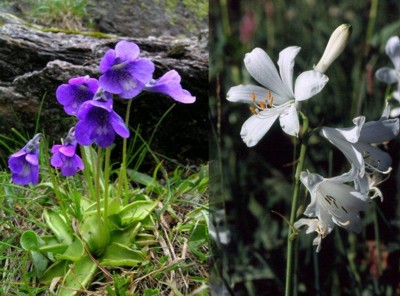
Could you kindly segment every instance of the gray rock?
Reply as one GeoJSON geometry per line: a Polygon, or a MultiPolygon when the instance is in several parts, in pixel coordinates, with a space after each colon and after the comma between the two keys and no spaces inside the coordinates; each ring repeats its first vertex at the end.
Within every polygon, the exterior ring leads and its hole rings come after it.
{"type": "MultiPolygon", "coordinates": [[[[58,142],[60,137],[64,137],[68,130],[74,123],[74,118],[67,116],[55,98],[55,90],[61,83],[67,83],[69,78],[85,75],[98,78],[99,74],[98,64],[105,51],[114,47],[119,40],[126,39],[137,43],[141,49],[141,56],[150,58],[156,65],[155,78],[174,68],[182,75],[182,86],[198,98],[195,104],[180,104],[165,96],[157,94],[148,94],[135,100],[132,105],[130,126],[135,129],[140,125],[143,137],[147,140],[160,118],[169,107],[176,104],[160,126],[151,147],[157,152],[184,163],[208,159],[208,53],[204,43],[199,42],[197,38],[179,40],[172,37],[126,38],[98,38],[75,34],[44,32],[38,29],[19,24],[5,24],[0,29],[0,134],[11,135],[11,127],[32,134],[35,128],[36,118],[39,116],[41,130],[51,137],[51,141],[58,142]]],[[[126,101],[116,100],[115,109],[121,116],[125,116],[126,101]]]]}

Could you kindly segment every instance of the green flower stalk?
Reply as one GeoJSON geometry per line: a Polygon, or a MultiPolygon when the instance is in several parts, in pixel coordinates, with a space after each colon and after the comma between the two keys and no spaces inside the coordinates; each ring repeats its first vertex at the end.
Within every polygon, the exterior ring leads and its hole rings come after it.
{"type": "Polygon", "coordinates": [[[333,32],[329,40],[322,57],[318,63],[314,68],[314,70],[323,73],[327,72],[326,71],[332,63],[342,53],[344,49],[347,45],[349,38],[351,34],[351,26],[347,24],[342,24],[333,32]]]}

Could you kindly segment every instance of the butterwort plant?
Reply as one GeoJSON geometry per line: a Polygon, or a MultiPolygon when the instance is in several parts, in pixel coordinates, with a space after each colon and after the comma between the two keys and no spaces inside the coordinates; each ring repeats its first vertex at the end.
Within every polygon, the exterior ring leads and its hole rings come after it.
{"type": "MultiPolygon", "coordinates": [[[[158,202],[145,195],[132,196],[128,189],[126,174],[126,141],[130,137],[129,120],[129,111],[132,101],[154,92],[167,95],[177,102],[187,104],[196,102],[196,97],[182,87],[179,73],[172,69],[159,77],[153,78],[155,66],[150,59],[140,57],[140,50],[137,44],[124,40],[117,43],[114,49],[109,49],[101,60],[99,66],[101,75],[98,79],[87,76],[73,77],[56,89],[56,98],[68,116],[72,116],[74,125],[61,142],[53,145],[48,163],[65,177],[72,178],[82,171],[86,187],[82,190],[75,190],[68,195],[56,179],[52,177],[52,186],[60,206],[61,211],[46,210],[42,216],[55,237],[43,239],[32,231],[25,232],[21,238],[21,246],[32,255],[37,274],[42,283],[50,284],[56,276],[64,278],[57,295],[75,295],[77,290],[87,286],[100,266],[127,266],[134,267],[143,262],[147,256],[144,251],[132,248],[135,237],[144,228],[155,228],[151,219],[145,220],[157,206],[158,202]],[[117,135],[123,138],[122,161],[118,175],[117,190],[109,190],[115,184],[110,184],[110,155],[117,135]],[[118,99],[128,101],[125,120],[114,110],[114,101],[118,99]],[[123,199],[124,194],[130,198],[123,199]],[[47,250],[41,252],[41,247],[47,250]],[[96,258],[97,262],[91,259],[96,258]]],[[[37,134],[20,150],[10,156],[8,163],[11,173],[11,181],[20,185],[39,184],[39,144],[42,134],[37,134]]]]}

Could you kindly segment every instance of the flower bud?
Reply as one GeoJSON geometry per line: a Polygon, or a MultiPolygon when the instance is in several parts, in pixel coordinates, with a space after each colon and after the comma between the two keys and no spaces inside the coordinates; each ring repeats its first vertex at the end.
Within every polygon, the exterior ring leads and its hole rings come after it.
{"type": "Polygon", "coordinates": [[[314,66],[314,70],[319,72],[324,73],[335,59],[341,54],[346,46],[351,33],[351,26],[346,24],[342,24],[332,33],[322,57],[316,66],[314,66]]]}

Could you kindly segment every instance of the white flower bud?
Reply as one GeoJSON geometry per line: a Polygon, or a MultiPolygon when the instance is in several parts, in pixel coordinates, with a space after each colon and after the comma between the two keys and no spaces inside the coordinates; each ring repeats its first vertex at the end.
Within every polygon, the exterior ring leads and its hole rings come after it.
{"type": "Polygon", "coordinates": [[[351,33],[351,26],[346,24],[342,24],[332,33],[322,57],[316,66],[314,66],[314,70],[319,72],[324,73],[335,59],[341,54],[346,46],[351,33]]]}

